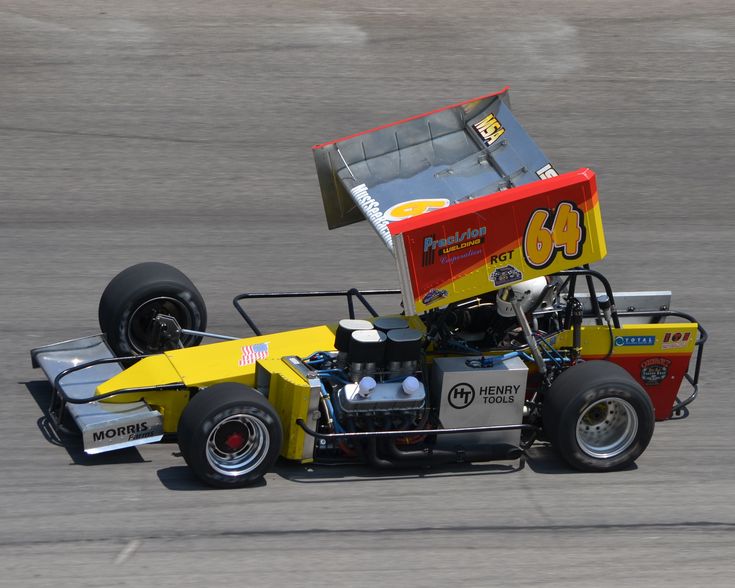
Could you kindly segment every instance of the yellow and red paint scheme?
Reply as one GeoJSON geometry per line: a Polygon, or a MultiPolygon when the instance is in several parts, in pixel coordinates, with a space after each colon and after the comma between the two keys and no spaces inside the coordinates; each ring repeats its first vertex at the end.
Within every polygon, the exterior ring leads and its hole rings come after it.
{"type": "MultiPolygon", "coordinates": [[[[694,352],[698,331],[698,323],[658,323],[654,324],[624,324],[612,331],[612,342],[608,327],[593,325],[581,327],[581,357],[586,360],[605,359],[619,365],[628,371],[648,393],[654,406],[656,420],[665,420],[669,418],[683,379],[688,370],[691,358],[694,352]]],[[[556,349],[572,346],[572,331],[564,331],[552,339],[552,344],[556,349]]]]}
{"type": "MultiPolygon", "coordinates": [[[[549,163],[550,173],[538,174],[541,180],[451,205],[446,198],[423,199],[418,197],[395,205],[388,215],[389,229],[397,261],[403,296],[404,311],[413,328],[426,331],[420,313],[494,291],[515,283],[603,260],[607,252],[594,171],[584,168],[558,176],[549,163]]],[[[191,392],[222,382],[236,382],[263,390],[280,416],[284,430],[283,457],[306,461],[305,432],[295,424],[297,419],[307,420],[314,403],[313,390],[282,358],[289,356],[306,357],[317,351],[333,351],[336,325],[324,325],[167,352],[143,359],[98,387],[97,395],[130,388],[182,384],[180,389],[119,394],[104,401],[127,402],[143,399],[162,413],[164,433],[174,433],[191,392]],[[255,358],[252,349],[267,347],[267,356],[255,358]],[[257,381],[259,374],[267,374],[263,382],[257,381]]],[[[698,325],[694,322],[623,325],[610,331],[607,326],[582,325],[580,359],[606,359],[622,366],[644,387],[652,399],[658,421],[669,418],[680,386],[694,351],[698,325]]],[[[554,334],[549,341],[555,349],[572,348],[572,329],[554,334]]],[[[491,139],[500,137],[501,128],[488,118],[483,121],[491,139]]],[[[345,138],[345,140],[427,115],[422,115],[345,138]]],[[[504,354],[508,349],[488,349],[483,354],[504,354]]],[[[429,349],[426,360],[429,366],[437,355],[429,349]]],[[[531,387],[538,374],[531,363],[531,387]]],[[[320,149],[332,143],[314,146],[320,149]]],[[[463,104],[470,108],[473,100],[463,104]]]]}
{"type": "Polygon", "coordinates": [[[586,168],[460,203],[390,224],[389,228],[393,239],[407,314],[414,314],[498,289],[507,285],[601,260],[607,253],[594,171],[586,168]],[[497,280],[495,272],[509,266],[516,271],[516,279],[511,281],[497,280]],[[440,297],[426,296],[430,292],[442,292],[440,297]]]}
{"type": "MultiPolygon", "coordinates": [[[[131,402],[143,399],[163,414],[164,433],[171,434],[176,432],[180,417],[190,398],[190,391],[225,382],[237,382],[262,389],[263,383],[256,382],[256,366],[268,375],[267,388],[269,400],[281,418],[284,434],[284,441],[281,455],[287,459],[309,461],[311,454],[304,449],[309,440],[302,429],[295,424],[297,419],[307,420],[313,399],[309,384],[280,359],[286,356],[308,357],[314,351],[333,351],[336,325],[322,325],[313,327],[170,351],[143,359],[98,387],[96,393],[101,394],[128,388],[163,385],[181,382],[181,390],[152,391],[123,394],[109,398],[103,402],[131,402]],[[243,347],[268,343],[268,357],[242,366],[243,347]]],[[[581,327],[581,359],[607,359],[622,366],[644,387],[652,399],[657,421],[670,418],[674,402],[694,349],[697,332],[697,323],[628,324],[612,330],[612,340],[607,326],[585,325],[581,327]],[[650,360],[660,361],[655,382],[643,371],[650,360]]],[[[572,330],[566,330],[552,336],[549,341],[556,350],[572,346],[572,330]]],[[[424,322],[418,317],[409,317],[410,326],[425,332],[424,322]]],[[[436,355],[429,352],[426,363],[431,364],[436,355]]],[[[487,354],[504,353],[508,350],[488,350],[487,354]]],[[[535,371],[531,365],[531,380],[535,371]]]]}

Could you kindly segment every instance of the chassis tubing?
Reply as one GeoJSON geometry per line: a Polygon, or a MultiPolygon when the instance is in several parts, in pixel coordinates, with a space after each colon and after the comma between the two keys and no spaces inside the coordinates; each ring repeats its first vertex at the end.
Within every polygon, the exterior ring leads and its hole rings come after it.
{"type": "Polygon", "coordinates": [[[505,425],[444,429],[427,429],[335,433],[319,433],[309,428],[302,419],[297,419],[295,423],[310,436],[321,439],[366,439],[368,443],[365,455],[368,462],[375,467],[385,469],[400,467],[424,467],[428,465],[439,465],[453,463],[467,463],[519,458],[532,444],[540,429],[531,424],[505,425]],[[408,435],[445,435],[472,432],[484,432],[518,430],[518,429],[532,432],[530,439],[519,446],[505,444],[458,450],[432,449],[428,452],[420,451],[405,451],[398,449],[391,439],[408,435]],[[387,446],[390,459],[386,459],[378,454],[377,441],[382,438],[389,441],[387,446]]]}
{"type": "Polygon", "coordinates": [[[449,464],[482,462],[506,459],[518,459],[524,453],[520,447],[505,444],[494,446],[490,445],[458,450],[436,449],[403,451],[398,448],[392,440],[388,439],[384,447],[387,456],[378,453],[378,437],[369,437],[367,444],[366,458],[368,462],[375,467],[383,469],[434,466],[449,464]]]}
{"type": "Polygon", "coordinates": [[[442,435],[475,432],[496,432],[514,430],[525,430],[536,434],[540,431],[539,427],[529,424],[507,425],[498,425],[475,427],[438,429],[422,429],[400,430],[376,431],[333,433],[320,433],[309,428],[302,419],[298,419],[294,422],[300,427],[309,435],[315,438],[328,440],[333,439],[347,439],[389,437],[404,437],[408,435],[442,435]]]}

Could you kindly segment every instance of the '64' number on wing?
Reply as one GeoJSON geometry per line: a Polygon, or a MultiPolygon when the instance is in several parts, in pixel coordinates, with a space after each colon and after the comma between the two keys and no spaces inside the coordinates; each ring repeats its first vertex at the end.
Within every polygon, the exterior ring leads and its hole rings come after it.
{"type": "Polygon", "coordinates": [[[573,202],[563,201],[557,207],[555,211],[543,208],[537,209],[531,214],[525,232],[523,244],[523,250],[526,261],[531,267],[538,269],[545,268],[553,262],[559,251],[565,259],[573,260],[581,256],[583,243],[585,238],[585,230],[582,213],[573,202]]]}

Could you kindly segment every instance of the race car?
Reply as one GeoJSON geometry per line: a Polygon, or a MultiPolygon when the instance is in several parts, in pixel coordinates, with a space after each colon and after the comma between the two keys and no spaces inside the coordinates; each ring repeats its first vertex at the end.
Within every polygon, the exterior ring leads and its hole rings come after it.
{"type": "Polygon", "coordinates": [[[171,265],[148,261],[123,270],[105,287],[99,306],[100,333],[31,350],[32,365],[42,369],[53,386],[49,417],[60,434],[81,434],[86,454],[107,452],[176,437],[184,460],[199,479],[213,487],[243,487],[262,479],[279,457],[303,463],[365,463],[380,468],[402,468],[519,459],[537,440],[548,442],[571,467],[586,471],[605,471],[628,467],[644,452],[652,436],[655,422],[683,413],[696,397],[706,332],[691,315],[671,310],[671,292],[613,292],[607,279],[589,266],[607,255],[594,172],[586,168],[560,174],[512,115],[508,89],[312,147],[328,224],[331,229],[367,219],[396,259],[400,288],[393,290],[246,293],[235,296],[234,305],[254,334],[241,338],[208,332],[206,303],[190,279],[171,265]],[[332,323],[263,334],[243,305],[243,300],[318,296],[345,298],[348,311],[332,323]],[[375,312],[372,299],[385,295],[401,296],[401,305],[385,316],[375,312]]]}

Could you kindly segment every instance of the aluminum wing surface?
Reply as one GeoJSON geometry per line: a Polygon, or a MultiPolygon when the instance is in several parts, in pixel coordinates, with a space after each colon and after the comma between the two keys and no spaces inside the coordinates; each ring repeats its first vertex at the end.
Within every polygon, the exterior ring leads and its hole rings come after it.
{"type": "Polygon", "coordinates": [[[557,175],[548,159],[520,125],[510,110],[508,88],[500,92],[447,107],[313,147],[315,160],[328,226],[333,229],[367,219],[391,251],[393,246],[388,224],[462,202],[557,175]]]}

